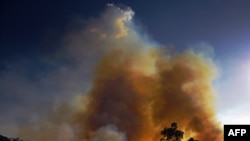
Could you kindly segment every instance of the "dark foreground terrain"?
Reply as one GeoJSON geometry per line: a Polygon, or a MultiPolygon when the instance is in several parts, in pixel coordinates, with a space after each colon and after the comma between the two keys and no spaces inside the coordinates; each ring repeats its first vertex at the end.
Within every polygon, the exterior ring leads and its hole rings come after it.
{"type": "Polygon", "coordinates": [[[18,138],[9,138],[2,135],[0,135],[0,141],[24,141],[20,139],[18,138]]]}

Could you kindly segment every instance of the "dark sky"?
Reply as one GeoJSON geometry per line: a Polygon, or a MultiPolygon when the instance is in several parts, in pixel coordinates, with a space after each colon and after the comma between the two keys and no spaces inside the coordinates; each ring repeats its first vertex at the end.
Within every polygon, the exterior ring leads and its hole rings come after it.
{"type": "Polygon", "coordinates": [[[219,56],[228,57],[235,53],[239,54],[246,49],[244,45],[249,44],[250,30],[250,2],[246,0],[234,1],[236,0],[205,0],[201,1],[195,0],[176,0],[157,0],[151,1],[129,0],[107,1],[109,0],[90,0],[86,1],[82,0],[68,0],[54,1],[45,0],[41,1],[25,0],[21,1],[17,0],[1,0],[1,45],[0,53],[1,59],[14,59],[18,56],[32,56],[44,52],[54,50],[46,44],[49,42],[57,42],[67,30],[73,19],[79,17],[86,19],[97,16],[105,7],[106,3],[113,2],[120,6],[130,6],[135,12],[135,20],[157,41],[163,44],[171,44],[181,49],[186,47],[190,44],[202,41],[206,42],[214,47],[215,51],[219,56]]]}
{"type": "MultiPolygon", "coordinates": [[[[177,51],[182,50],[201,42],[209,45],[214,52],[213,56],[221,74],[216,86],[219,94],[219,111],[222,115],[221,119],[227,121],[232,121],[234,115],[239,115],[239,110],[246,111],[250,108],[250,49],[250,0],[39,0],[1,0],[0,43],[0,110],[9,111],[3,106],[9,107],[11,106],[19,108],[19,103],[24,105],[23,111],[27,107],[32,108],[32,104],[37,104],[32,100],[40,102],[39,106],[45,104],[50,99],[42,94],[50,95],[64,91],[59,89],[65,85],[55,84],[50,81],[40,80],[41,73],[53,70],[49,65],[41,63],[38,58],[42,56],[51,55],[62,47],[62,38],[70,32],[82,28],[90,19],[98,17],[104,10],[107,3],[113,3],[121,8],[129,6],[135,13],[133,21],[143,29],[152,39],[161,44],[174,46],[177,51]],[[28,105],[25,100],[18,99],[20,93],[20,98],[27,93],[38,93],[37,95],[28,99],[32,99],[28,105]],[[244,104],[246,105],[236,107],[236,110],[227,112],[227,110],[238,104],[244,104]],[[81,20],[83,24],[80,26],[78,20],[81,20]],[[39,78],[39,82],[35,81],[39,78]],[[15,84],[15,87],[10,85],[15,84]],[[226,119],[231,116],[232,118],[226,119]]],[[[47,80],[55,80],[60,83],[63,80],[73,80],[79,76],[72,74],[69,76],[61,75],[66,78],[53,78],[60,75],[54,75],[54,70],[46,77],[53,77],[47,80]]],[[[68,90],[77,89],[81,90],[81,86],[74,86],[83,82],[78,82],[68,83],[64,86],[69,86],[68,90]]],[[[0,116],[0,123],[4,123],[9,119],[3,120],[2,121],[0,116]]],[[[250,114],[243,116],[247,117],[249,122],[250,114]]],[[[17,119],[23,119],[18,116],[17,119]]],[[[61,72],[63,74],[68,72],[61,72]]],[[[85,78],[87,76],[80,76],[85,78]]]]}

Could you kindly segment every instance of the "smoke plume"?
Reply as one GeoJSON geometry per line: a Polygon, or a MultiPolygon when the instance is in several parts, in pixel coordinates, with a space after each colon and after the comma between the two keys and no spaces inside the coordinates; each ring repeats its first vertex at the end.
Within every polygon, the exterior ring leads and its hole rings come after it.
{"type": "MultiPolygon", "coordinates": [[[[121,9],[111,4],[109,4],[105,13],[101,15],[99,19],[92,19],[84,30],[67,35],[64,40],[65,44],[64,51],[57,56],[66,54],[68,58],[76,62],[75,65],[82,66],[75,72],[79,73],[82,70],[93,68],[93,77],[88,79],[89,87],[88,91],[77,95],[72,95],[72,100],[64,101],[59,108],[50,111],[47,117],[40,118],[36,123],[21,125],[19,133],[20,138],[29,141],[33,140],[38,141],[53,141],[57,140],[69,141],[73,140],[78,141],[152,141],[161,139],[160,131],[165,127],[169,127],[172,122],[178,122],[178,129],[185,131],[183,140],[187,140],[191,136],[202,141],[222,141],[222,131],[215,118],[214,93],[212,83],[216,76],[216,69],[212,61],[204,55],[191,49],[185,51],[181,53],[176,53],[173,51],[166,51],[165,47],[159,46],[140,36],[138,31],[132,20],[134,13],[130,8],[125,9],[121,9]]],[[[77,79],[84,79],[84,77],[80,77],[77,79]]],[[[69,71],[71,74],[75,71],[69,71]]]]}

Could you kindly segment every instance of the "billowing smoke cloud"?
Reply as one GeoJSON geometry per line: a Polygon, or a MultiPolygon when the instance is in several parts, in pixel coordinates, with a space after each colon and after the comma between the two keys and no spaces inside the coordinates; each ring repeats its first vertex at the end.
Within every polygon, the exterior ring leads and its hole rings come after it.
{"type": "Polygon", "coordinates": [[[110,140],[117,141],[126,141],[126,137],[124,133],[119,132],[116,127],[111,125],[106,125],[108,126],[102,127],[95,132],[92,136],[91,141],[112,141],[110,140]]]}
{"type": "Polygon", "coordinates": [[[120,50],[113,52],[104,58],[99,64],[97,68],[97,74],[95,77],[93,86],[89,94],[89,102],[87,112],[77,114],[75,123],[80,125],[85,128],[80,134],[81,139],[87,138],[91,137],[91,133],[96,131],[99,128],[108,124],[114,124],[122,131],[126,133],[128,140],[156,140],[159,136],[159,132],[164,126],[169,126],[172,121],[177,121],[182,129],[202,140],[221,140],[220,135],[220,130],[215,121],[213,107],[213,91],[211,85],[213,73],[213,69],[210,63],[205,60],[200,56],[189,51],[182,54],[176,55],[166,58],[159,53],[149,49],[148,52],[140,56],[140,54],[133,56],[125,50],[120,50]],[[155,61],[146,63],[146,68],[140,66],[139,68],[135,67],[140,65],[144,58],[150,58],[155,61]],[[148,69],[151,67],[153,71],[149,74],[148,69]]]}
{"type": "Polygon", "coordinates": [[[184,131],[185,140],[192,136],[203,141],[222,141],[221,127],[217,124],[215,117],[214,104],[214,94],[212,83],[216,75],[216,71],[215,67],[210,59],[205,57],[202,53],[198,53],[190,49],[181,53],[166,52],[163,47],[158,47],[140,36],[132,20],[134,13],[130,8],[126,9],[121,9],[109,3],[106,11],[99,19],[95,19],[89,22],[89,26],[82,30],[72,33],[65,37],[65,50],[57,55],[60,56],[67,55],[66,60],[73,62],[65,71],[75,79],[61,79],[62,83],[75,80],[85,79],[83,75],[77,75],[93,68],[93,78],[88,79],[88,91],[80,94],[72,94],[71,99],[67,96],[57,110],[51,109],[47,117],[41,117],[29,124],[21,125],[19,127],[18,135],[25,140],[48,141],[62,140],[67,141],[73,140],[80,141],[149,141],[158,140],[161,138],[160,131],[165,127],[169,127],[172,122],[177,122],[179,129],[184,131]],[[70,68],[77,68],[73,72],[70,68]]]}

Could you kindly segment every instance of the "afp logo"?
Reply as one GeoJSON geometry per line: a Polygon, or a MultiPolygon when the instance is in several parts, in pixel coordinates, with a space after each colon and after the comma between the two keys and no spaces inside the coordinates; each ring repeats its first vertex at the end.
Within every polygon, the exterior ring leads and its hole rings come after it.
{"type": "Polygon", "coordinates": [[[224,125],[224,141],[234,140],[239,141],[250,141],[250,125],[224,125]]]}

